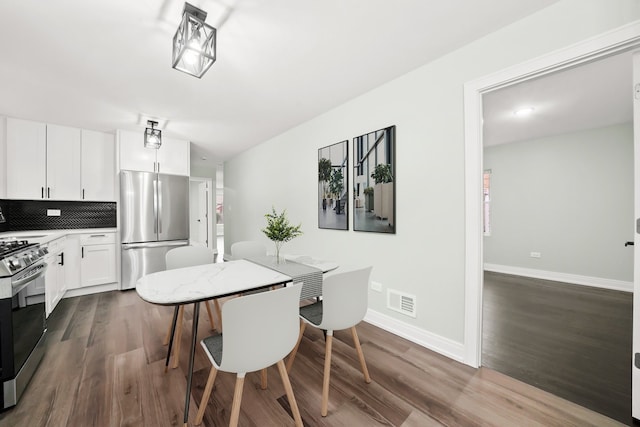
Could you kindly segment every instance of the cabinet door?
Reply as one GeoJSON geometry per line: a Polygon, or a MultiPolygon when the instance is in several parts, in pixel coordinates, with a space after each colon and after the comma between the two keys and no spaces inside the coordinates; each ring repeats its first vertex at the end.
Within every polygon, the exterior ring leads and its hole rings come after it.
{"type": "Polygon", "coordinates": [[[82,287],[111,283],[116,282],[115,244],[106,244],[104,245],[90,245],[82,247],[81,272],[81,281],[82,287]]]}
{"type": "Polygon", "coordinates": [[[161,146],[157,151],[157,160],[158,168],[160,173],[190,176],[189,166],[190,156],[190,145],[189,141],[177,140],[163,137],[161,146]]]}
{"type": "Polygon", "coordinates": [[[6,136],[7,198],[14,199],[41,199],[45,197],[46,181],[46,124],[16,119],[8,118],[6,125],[6,136]]]}
{"type": "Polygon", "coordinates": [[[156,159],[156,149],[144,148],[144,136],[143,132],[134,132],[118,130],[119,151],[120,169],[128,170],[154,172],[156,159]]]}
{"type": "Polygon", "coordinates": [[[66,274],[65,268],[66,262],[66,254],[65,250],[61,250],[58,254],[57,259],[57,290],[56,301],[54,307],[61,300],[65,293],[67,289],[66,274]]]}
{"type": "Polygon", "coordinates": [[[66,289],[75,289],[81,287],[81,279],[80,275],[81,263],[81,237],[78,235],[67,235],[64,247],[64,268],[66,289]]]}
{"type": "Polygon", "coordinates": [[[48,266],[44,276],[45,286],[45,308],[47,318],[51,313],[56,304],[55,300],[58,293],[58,286],[57,281],[58,275],[57,262],[57,258],[56,254],[51,254],[44,259],[48,266]]]}
{"type": "Polygon", "coordinates": [[[81,134],[80,129],[54,125],[47,125],[47,160],[46,164],[47,186],[47,197],[56,200],[81,200],[80,175],[81,134]]]}
{"type": "Polygon", "coordinates": [[[101,132],[82,130],[81,135],[81,195],[83,200],[111,201],[115,199],[115,140],[113,135],[101,132]]]}

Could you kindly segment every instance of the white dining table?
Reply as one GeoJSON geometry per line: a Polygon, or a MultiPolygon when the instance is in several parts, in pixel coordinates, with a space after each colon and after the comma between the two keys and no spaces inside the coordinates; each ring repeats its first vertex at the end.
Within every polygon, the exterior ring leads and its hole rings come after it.
{"type": "MultiPolygon", "coordinates": [[[[137,281],[136,288],[137,293],[143,300],[153,304],[174,306],[194,303],[192,325],[191,344],[185,401],[184,420],[184,426],[187,426],[198,322],[200,302],[216,298],[240,294],[245,292],[263,289],[292,282],[292,277],[281,273],[275,270],[247,260],[235,260],[227,262],[207,264],[152,273],[142,277],[137,281]]],[[[324,273],[338,267],[337,263],[318,260],[307,256],[296,256],[292,255],[287,257],[285,262],[295,262],[316,268],[324,273]]],[[[166,363],[168,365],[173,339],[172,333],[169,345],[166,363]]],[[[172,330],[174,331],[178,312],[174,310],[172,330]]]]}

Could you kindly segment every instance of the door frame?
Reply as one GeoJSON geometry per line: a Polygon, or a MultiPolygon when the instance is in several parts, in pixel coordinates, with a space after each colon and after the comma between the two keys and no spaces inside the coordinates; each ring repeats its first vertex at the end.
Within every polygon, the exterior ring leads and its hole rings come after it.
{"type": "MultiPolygon", "coordinates": [[[[195,182],[202,183],[206,183],[207,195],[207,236],[208,246],[210,249],[217,250],[215,237],[213,232],[212,211],[215,207],[213,204],[214,197],[212,195],[213,181],[211,178],[197,177],[190,177],[190,183],[195,182]]],[[[191,208],[191,200],[190,202],[190,210],[191,208]]]]}
{"type": "Polygon", "coordinates": [[[483,257],[482,200],[483,149],[482,132],[482,96],[486,93],[534,78],[635,48],[640,47],[640,20],[543,56],[466,83],[464,87],[465,189],[465,310],[464,333],[464,363],[476,368],[481,366],[482,326],[483,257]]]}

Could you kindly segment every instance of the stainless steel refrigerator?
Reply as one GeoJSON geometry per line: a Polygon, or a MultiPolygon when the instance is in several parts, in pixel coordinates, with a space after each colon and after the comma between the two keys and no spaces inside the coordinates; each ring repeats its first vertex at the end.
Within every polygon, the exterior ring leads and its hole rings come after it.
{"type": "Polygon", "coordinates": [[[122,289],[135,288],[136,282],[142,276],[153,272],[165,270],[165,256],[167,251],[175,247],[189,245],[189,177],[183,176],[124,170],[120,172],[120,189],[121,199],[120,212],[122,289]]]}

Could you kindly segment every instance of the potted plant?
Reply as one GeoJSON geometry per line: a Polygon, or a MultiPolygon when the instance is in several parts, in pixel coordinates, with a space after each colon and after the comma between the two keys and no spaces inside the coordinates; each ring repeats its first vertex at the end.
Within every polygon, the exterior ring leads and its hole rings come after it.
{"type": "Polygon", "coordinates": [[[375,166],[374,171],[371,176],[376,184],[383,183],[388,183],[393,181],[393,177],[391,173],[391,164],[379,164],[375,166]]]}
{"type": "Polygon", "coordinates": [[[375,216],[381,219],[389,218],[393,211],[393,178],[390,164],[383,163],[376,165],[372,174],[371,175],[375,183],[374,190],[374,206],[373,210],[375,216]]]}
{"type": "Polygon", "coordinates": [[[337,214],[341,214],[341,207],[340,200],[341,194],[344,188],[343,179],[343,174],[341,169],[334,169],[331,174],[329,185],[329,190],[336,200],[336,205],[335,209],[337,214]]]}
{"type": "Polygon", "coordinates": [[[330,160],[325,158],[320,158],[318,165],[318,179],[322,186],[322,204],[323,210],[326,210],[326,200],[328,188],[328,183],[330,179],[332,169],[330,160]]]}
{"type": "Polygon", "coordinates": [[[274,242],[276,249],[276,262],[280,264],[280,250],[283,244],[302,234],[301,228],[301,224],[296,226],[292,226],[286,216],[286,209],[279,214],[276,211],[274,207],[272,207],[272,212],[264,215],[267,220],[267,227],[261,230],[268,238],[274,242]]]}

